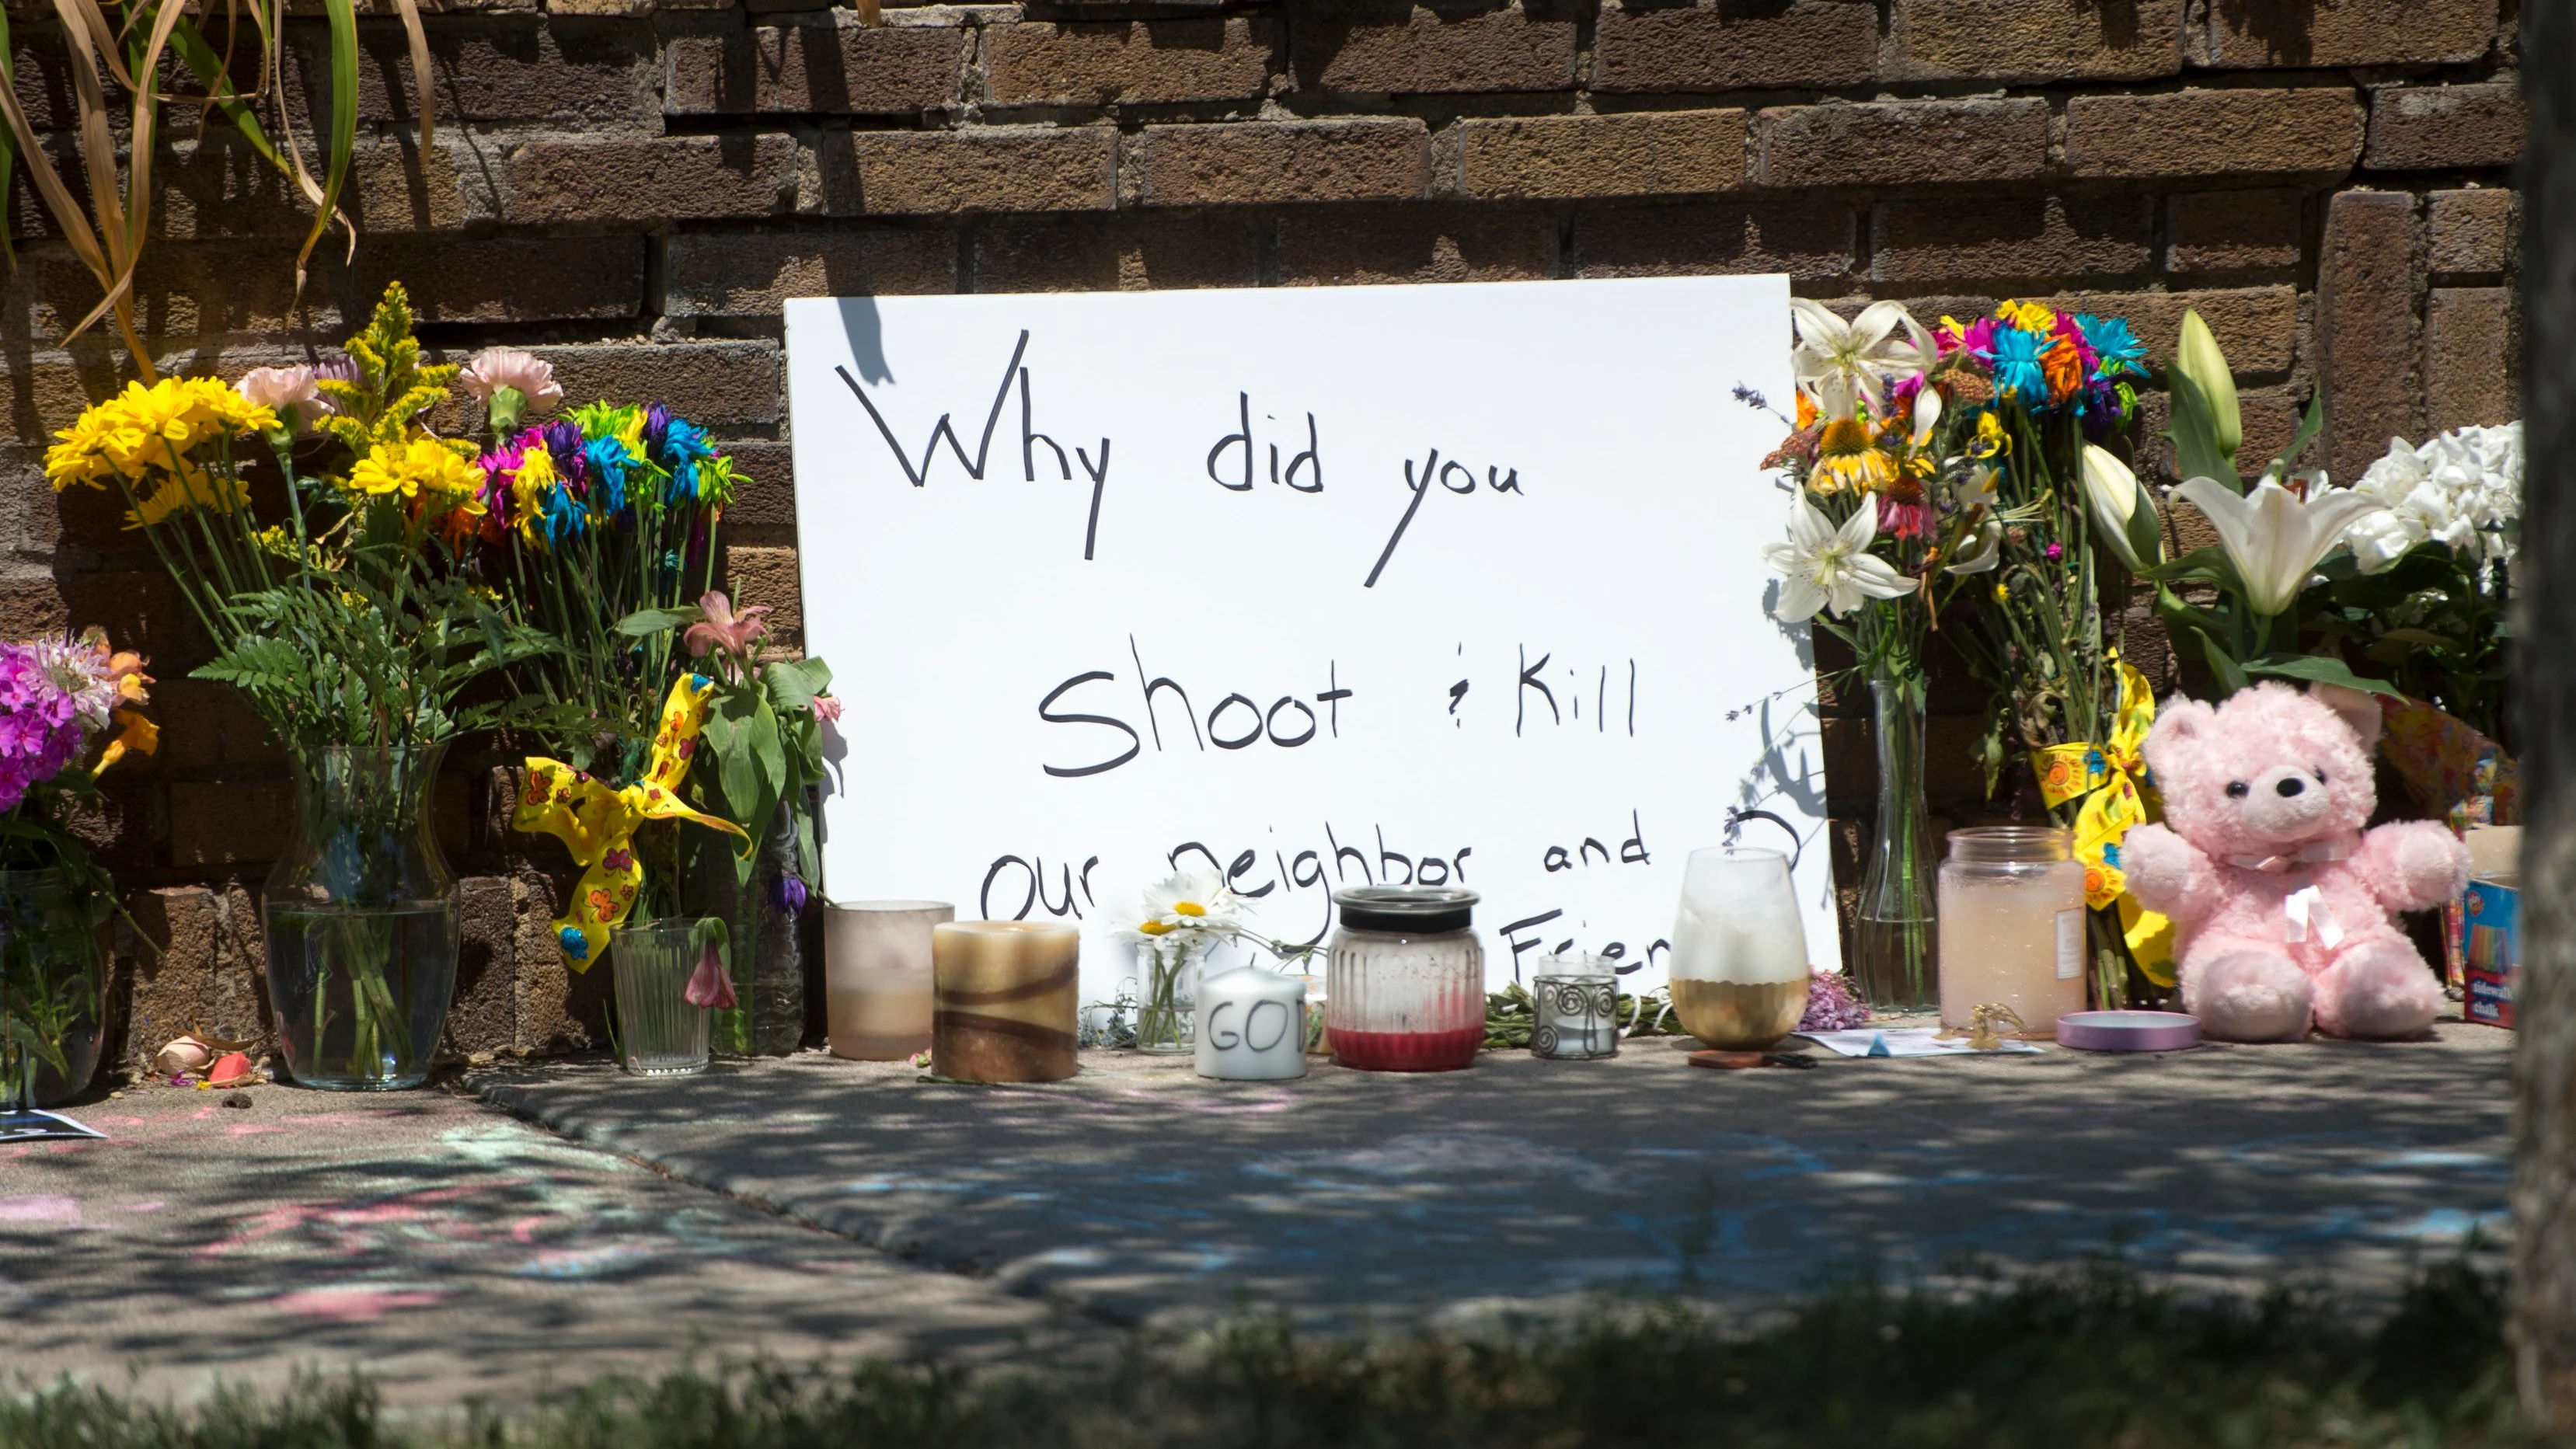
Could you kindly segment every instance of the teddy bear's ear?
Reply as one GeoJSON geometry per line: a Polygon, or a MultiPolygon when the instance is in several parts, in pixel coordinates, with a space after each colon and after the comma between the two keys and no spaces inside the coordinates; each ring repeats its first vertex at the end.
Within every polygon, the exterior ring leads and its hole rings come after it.
{"type": "Polygon", "coordinates": [[[2383,721],[2378,697],[2370,693],[2320,681],[2310,684],[2308,692],[2310,697],[2332,709],[2353,731],[2366,755],[2373,751],[2382,733],[2383,721]]]}
{"type": "Polygon", "coordinates": [[[2147,743],[2150,750],[2159,753],[2176,746],[2187,744],[2214,730],[2216,723],[2216,710],[2206,703],[2176,694],[2159,712],[2151,728],[2147,743]]]}

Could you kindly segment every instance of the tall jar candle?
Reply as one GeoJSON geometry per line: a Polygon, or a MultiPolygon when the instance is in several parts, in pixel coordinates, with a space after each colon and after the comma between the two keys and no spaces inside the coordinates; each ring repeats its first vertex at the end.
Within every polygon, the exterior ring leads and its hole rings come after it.
{"type": "Polygon", "coordinates": [[[954,920],[954,907],[944,902],[917,901],[867,901],[830,906],[825,916],[825,966],[829,1048],[834,1055],[853,1060],[889,1061],[905,1059],[931,1047],[933,1000],[933,927],[954,920]]]}
{"type": "Polygon", "coordinates": [[[943,922],[931,928],[935,987],[932,1038],[932,1072],[944,1077],[979,1082],[1034,1082],[1067,1079],[1077,1071],[1079,929],[1073,925],[1018,921],[943,922]]]}
{"type": "Polygon", "coordinates": [[[2072,855],[2072,833],[2061,828],[2012,826],[1958,829],[1948,835],[1948,856],[1939,870],[1939,999],[1944,1027],[1968,1029],[1977,1007],[1997,1003],[2014,1010],[2031,1036],[2050,1037],[2060,1016],[2086,1009],[2084,868],[2072,855]]]}

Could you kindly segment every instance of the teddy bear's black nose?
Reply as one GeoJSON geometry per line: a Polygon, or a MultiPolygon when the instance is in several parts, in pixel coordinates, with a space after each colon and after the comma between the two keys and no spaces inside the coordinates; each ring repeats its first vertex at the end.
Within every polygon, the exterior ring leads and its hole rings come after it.
{"type": "Polygon", "coordinates": [[[2304,784],[2300,779],[2293,777],[2280,780],[2275,787],[2277,795],[2286,798],[2298,796],[2304,791],[2304,784]]]}

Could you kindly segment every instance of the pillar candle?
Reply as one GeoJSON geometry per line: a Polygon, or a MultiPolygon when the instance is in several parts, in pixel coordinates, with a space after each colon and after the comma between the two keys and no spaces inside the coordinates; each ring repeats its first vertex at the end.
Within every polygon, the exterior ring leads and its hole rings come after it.
{"type": "Polygon", "coordinates": [[[926,901],[872,901],[830,906],[825,917],[825,968],[830,1050],[837,1056],[857,1060],[889,1061],[907,1059],[931,1046],[933,985],[932,928],[955,917],[953,905],[926,901]]]}
{"type": "Polygon", "coordinates": [[[1195,1048],[1196,1072],[1203,1077],[1230,1080],[1278,1080],[1305,1075],[1305,980],[1249,965],[1200,982],[1198,994],[1195,1048]]]}
{"type": "Polygon", "coordinates": [[[981,1082],[1032,1082],[1068,1079],[1077,1071],[1077,1045],[1079,929],[1072,925],[1017,921],[969,921],[936,924],[932,930],[935,985],[932,1038],[932,1072],[944,1077],[981,1082]]]}

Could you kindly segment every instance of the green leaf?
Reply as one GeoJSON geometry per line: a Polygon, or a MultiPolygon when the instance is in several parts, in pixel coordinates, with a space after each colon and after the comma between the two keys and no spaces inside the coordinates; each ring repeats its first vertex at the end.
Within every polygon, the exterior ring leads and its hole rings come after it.
{"type": "Polygon", "coordinates": [[[631,637],[644,637],[660,633],[681,624],[695,622],[704,619],[703,612],[694,607],[675,609],[645,608],[630,614],[619,620],[616,626],[621,634],[631,637]]]}
{"type": "MultiPolygon", "coordinates": [[[[182,18],[171,34],[171,46],[211,95],[235,90],[222,60],[192,19],[182,18]]],[[[219,99],[213,105],[241,133],[259,155],[284,174],[292,175],[292,168],[267,137],[249,103],[240,99],[219,99]]],[[[0,31],[0,48],[5,48],[5,31],[0,31]]]]}
{"type": "Polygon", "coordinates": [[[299,294],[305,279],[310,255],[328,229],[353,159],[357,114],[359,74],[359,44],[353,0],[324,0],[329,23],[332,114],[326,149],[326,175],[315,219],[296,260],[299,294]]]}
{"type": "Polygon", "coordinates": [[[2221,447],[2211,402],[2187,373],[2178,368],[2168,372],[2171,426],[2166,435],[2175,445],[2177,470],[2184,480],[2201,476],[2211,477],[2241,495],[2245,489],[2227,452],[2221,447]]]}
{"type": "Polygon", "coordinates": [[[2273,460],[2277,471],[2286,475],[2290,466],[2321,433],[2325,424],[2322,387],[2313,397],[2297,431],[2285,450],[2273,460]]]}
{"type": "Polygon", "coordinates": [[[2215,634],[2205,633],[2201,637],[2204,655],[2222,691],[2231,695],[2248,687],[2249,682],[2246,672],[2227,652],[2215,634]]]}
{"type": "Polygon", "coordinates": [[[2354,674],[2344,660],[2331,656],[2296,654],[2269,654],[2247,662],[2242,669],[2246,675],[2329,683],[2382,696],[2403,700],[2407,697],[2385,681],[2364,678],[2354,674]]]}
{"type": "Polygon", "coordinates": [[[773,663],[763,670],[762,677],[772,707],[783,715],[809,711],[815,697],[827,691],[831,680],[830,668],[819,657],[773,663]]]}

